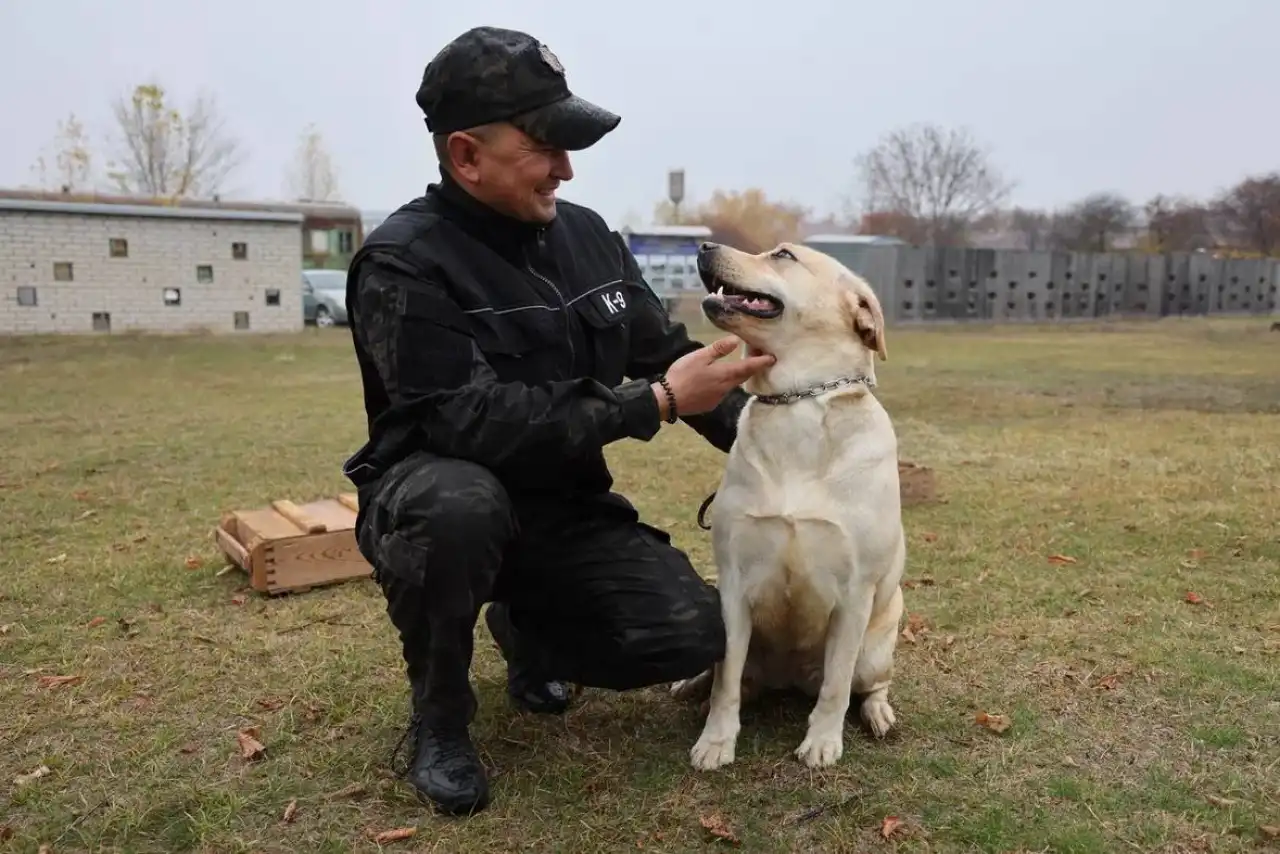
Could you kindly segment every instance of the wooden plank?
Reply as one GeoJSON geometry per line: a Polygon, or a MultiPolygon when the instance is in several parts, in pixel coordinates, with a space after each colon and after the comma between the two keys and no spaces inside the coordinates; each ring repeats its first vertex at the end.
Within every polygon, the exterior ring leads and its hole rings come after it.
{"type": "Polygon", "coordinates": [[[354,493],[340,493],[337,498],[339,502],[353,512],[358,512],[358,496],[354,493]]]}
{"type": "Polygon", "coordinates": [[[358,550],[351,530],[297,538],[271,545],[271,565],[268,571],[267,588],[270,593],[299,592],[305,588],[370,576],[373,570],[358,550]]]}
{"type": "Polygon", "coordinates": [[[292,501],[287,499],[279,499],[271,502],[272,508],[307,534],[322,533],[326,531],[326,526],[306,513],[292,501]]]}
{"type": "Polygon", "coordinates": [[[329,532],[353,529],[357,515],[336,499],[325,499],[301,505],[301,509],[307,516],[325,526],[324,530],[329,532]]]}
{"type": "Polygon", "coordinates": [[[220,526],[215,530],[217,543],[225,555],[237,565],[246,572],[250,571],[250,557],[247,551],[234,537],[230,532],[220,526]]]}

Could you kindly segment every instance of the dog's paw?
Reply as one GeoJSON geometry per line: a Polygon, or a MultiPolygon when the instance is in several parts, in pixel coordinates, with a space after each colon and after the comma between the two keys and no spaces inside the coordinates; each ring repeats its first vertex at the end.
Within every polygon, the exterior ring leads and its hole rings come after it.
{"type": "Polygon", "coordinates": [[[735,758],[735,751],[736,735],[730,735],[726,737],[718,737],[713,734],[704,733],[695,744],[690,752],[691,761],[694,768],[700,771],[710,771],[731,764],[735,758]]]}
{"type": "Polygon", "coordinates": [[[865,700],[861,707],[861,717],[870,728],[876,738],[883,738],[896,723],[895,713],[886,696],[873,696],[865,700]]]}
{"type": "Polygon", "coordinates": [[[796,757],[811,769],[829,767],[835,764],[841,757],[843,753],[843,740],[841,731],[837,729],[832,732],[818,732],[810,731],[795,752],[796,757]]]}

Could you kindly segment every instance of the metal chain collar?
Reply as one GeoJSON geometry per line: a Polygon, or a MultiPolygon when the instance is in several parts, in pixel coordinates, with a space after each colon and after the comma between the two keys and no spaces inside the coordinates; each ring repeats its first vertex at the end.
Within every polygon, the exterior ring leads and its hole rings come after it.
{"type": "Polygon", "coordinates": [[[841,387],[858,384],[864,384],[869,388],[874,388],[876,384],[873,380],[865,376],[855,376],[836,379],[799,391],[793,391],[770,395],[755,395],[754,399],[765,405],[786,405],[805,398],[814,397],[841,387]]]}
{"type": "MultiPolygon", "coordinates": [[[[804,398],[813,397],[849,385],[864,384],[869,388],[874,388],[876,383],[867,376],[855,376],[836,379],[799,391],[788,392],[772,395],[754,395],[754,399],[766,405],[785,405],[804,398]]],[[[702,501],[697,516],[697,525],[704,530],[710,530],[711,526],[706,523],[706,513],[717,494],[715,490],[702,501]]]]}

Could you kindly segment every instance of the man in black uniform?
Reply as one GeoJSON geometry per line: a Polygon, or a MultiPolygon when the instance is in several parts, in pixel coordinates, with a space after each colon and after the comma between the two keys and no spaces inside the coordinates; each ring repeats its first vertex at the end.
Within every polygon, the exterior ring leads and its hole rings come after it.
{"type": "Polygon", "coordinates": [[[508,693],[518,708],[560,714],[569,703],[568,683],[623,690],[694,676],[723,657],[724,640],[718,598],[664,533],[641,522],[629,501],[614,492],[602,447],[621,438],[650,440],[663,422],[681,418],[718,449],[729,450],[745,395],[737,385],[772,362],[772,357],[724,360],[738,342],[730,337],[703,348],[668,318],[620,236],[590,209],[556,199],[555,189],[573,175],[566,152],[590,147],[618,124],[619,117],[571,94],[559,61],[544,45],[525,33],[482,26],[457,37],[427,65],[417,97],[441,163],[441,180],[374,229],[350,264],[346,299],[368,419],[369,441],[343,468],[359,492],[358,543],[387,599],[387,612],[401,639],[412,696],[414,749],[408,777],[420,794],[448,813],[474,812],[489,802],[487,778],[467,731],[477,705],[469,680],[475,622],[487,601],[486,622],[508,665],[508,693]]]}

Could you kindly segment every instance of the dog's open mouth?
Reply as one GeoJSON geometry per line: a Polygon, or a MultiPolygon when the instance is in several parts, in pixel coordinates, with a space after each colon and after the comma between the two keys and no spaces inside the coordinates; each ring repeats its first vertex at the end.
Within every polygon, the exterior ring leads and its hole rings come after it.
{"type": "Polygon", "coordinates": [[[763,293],[740,288],[718,282],[711,296],[718,297],[724,307],[730,310],[762,319],[771,319],[780,316],[783,311],[783,302],[776,297],[763,293]]]}

